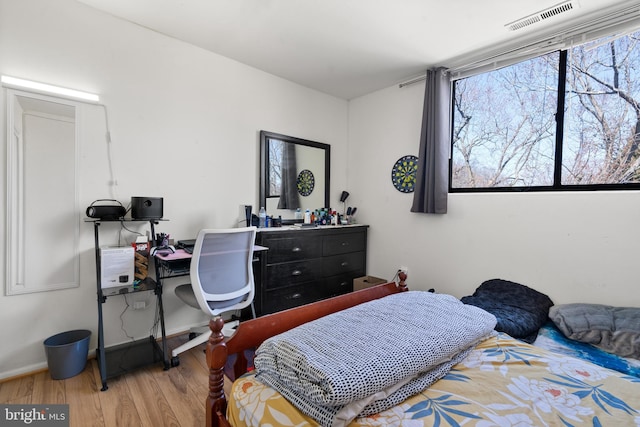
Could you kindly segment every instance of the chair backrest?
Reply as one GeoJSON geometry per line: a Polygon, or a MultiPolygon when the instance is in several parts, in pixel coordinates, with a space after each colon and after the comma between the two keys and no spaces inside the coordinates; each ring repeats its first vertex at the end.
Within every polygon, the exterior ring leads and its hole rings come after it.
{"type": "Polygon", "coordinates": [[[252,265],[256,231],[256,227],[228,229],[203,229],[198,234],[193,251],[190,269],[190,275],[193,291],[200,307],[203,311],[212,315],[218,315],[223,312],[241,309],[246,307],[252,303],[255,291],[254,279],[252,265]]]}

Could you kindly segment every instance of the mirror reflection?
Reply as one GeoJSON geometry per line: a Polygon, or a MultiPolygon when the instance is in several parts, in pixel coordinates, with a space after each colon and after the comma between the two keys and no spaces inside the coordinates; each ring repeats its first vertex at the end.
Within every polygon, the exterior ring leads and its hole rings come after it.
{"type": "Polygon", "coordinates": [[[311,210],[328,207],[329,195],[330,145],[265,131],[260,132],[261,149],[260,205],[266,208],[268,215],[280,216],[285,220],[294,220],[297,208],[303,212],[307,209],[311,210]]]}

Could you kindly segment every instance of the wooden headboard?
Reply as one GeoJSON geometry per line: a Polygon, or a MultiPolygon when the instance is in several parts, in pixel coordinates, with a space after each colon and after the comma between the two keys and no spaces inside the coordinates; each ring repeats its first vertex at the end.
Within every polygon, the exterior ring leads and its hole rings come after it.
{"type": "Polygon", "coordinates": [[[207,344],[206,355],[209,372],[209,391],[206,401],[206,425],[210,427],[231,426],[226,419],[226,409],[227,403],[223,388],[224,384],[224,369],[228,355],[237,354],[236,361],[234,365],[234,373],[236,378],[247,371],[247,361],[244,355],[244,350],[257,348],[260,344],[268,338],[308,322],[338,311],[369,301],[407,290],[405,283],[406,277],[405,273],[400,273],[400,283],[391,282],[353,292],[280,312],[267,315],[241,323],[232,337],[226,339],[222,333],[224,322],[220,317],[211,320],[209,324],[212,333],[207,344]]]}

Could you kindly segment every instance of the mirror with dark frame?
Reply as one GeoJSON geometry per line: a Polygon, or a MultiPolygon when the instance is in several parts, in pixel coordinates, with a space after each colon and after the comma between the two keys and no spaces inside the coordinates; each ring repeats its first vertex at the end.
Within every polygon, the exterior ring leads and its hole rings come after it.
{"type": "Polygon", "coordinates": [[[307,209],[313,210],[329,206],[330,170],[330,145],[322,143],[266,131],[262,130],[260,134],[260,185],[259,204],[256,214],[260,207],[265,207],[268,215],[275,217],[282,217],[283,223],[288,224],[303,221],[295,219],[295,212],[299,207],[302,213],[307,209]]]}

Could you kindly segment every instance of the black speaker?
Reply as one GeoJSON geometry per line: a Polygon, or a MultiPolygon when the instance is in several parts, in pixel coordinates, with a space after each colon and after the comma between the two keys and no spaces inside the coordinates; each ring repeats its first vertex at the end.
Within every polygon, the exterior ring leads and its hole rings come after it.
{"type": "Polygon", "coordinates": [[[102,220],[118,220],[124,217],[126,210],[119,201],[112,199],[97,199],[86,209],[86,214],[88,217],[102,220]]]}
{"type": "Polygon", "coordinates": [[[132,219],[145,220],[162,219],[163,215],[163,198],[153,197],[131,197],[131,215],[132,219]]]}

